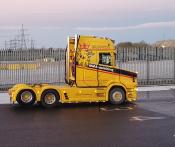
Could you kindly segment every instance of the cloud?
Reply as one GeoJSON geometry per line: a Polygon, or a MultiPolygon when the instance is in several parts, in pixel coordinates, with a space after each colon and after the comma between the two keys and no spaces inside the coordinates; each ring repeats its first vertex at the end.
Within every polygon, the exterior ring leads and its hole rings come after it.
{"type": "MultiPolygon", "coordinates": [[[[58,30],[63,29],[61,27],[57,26],[42,26],[38,27],[39,26],[35,27],[27,27],[27,28],[31,29],[35,29],[46,30],[58,30]]],[[[22,26],[0,26],[0,30],[19,30],[21,27],[22,26]]],[[[26,26],[24,26],[25,27],[26,29],[26,26]]]]}
{"type": "Polygon", "coordinates": [[[153,22],[145,23],[137,25],[130,26],[118,27],[80,27],[76,28],[76,30],[85,31],[123,31],[127,30],[142,29],[153,28],[168,27],[175,27],[175,21],[168,21],[166,22],[153,22]]]}
{"type": "MultiPolygon", "coordinates": [[[[140,0],[87,0],[89,1],[81,0],[48,0],[15,0],[6,0],[1,2],[0,9],[1,10],[0,17],[8,19],[12,18],[13,15],[15,19],[19,17],[26,17],[26,15],[32,15],[32,17],[27,17],[27,19],[33,19],[31,18],[36,17],[39,19],[40,15],[37,14],[41,14],[44,18],[45,14],[47,14],[58,13],[57,18],[65,16],[65,15],[70,16],[78,15],[81,17],[86,17],[88,13],[94,14],[90,16],[92,17],[107,14],[111,16],[115,16],[119,14],[133,14],[133,12],[137,12],[137,15],[140,15],[140,12],[155,11],[157,12],[157,9],[161,11],[166,12],[170,10],[174,10],[175,1],[173,0],[140,0]],[[36,15],[35,17],[34,15],[35,13],[36,15]]],[[[52,17],[54,16],[49,16],[52,17]]]]}
{"type": "Polygon", "coordinates": [[[40,27],[36,29],[49,30],[61,30],[62,28],[58,26],[59,27],[55,26],[43,26],[45,27],[40,27]]]}
{"type": "Polygon", "coordinates": [[[15,30],[20,27],[16,26],[0,26],[0,30],[15,30]]]}

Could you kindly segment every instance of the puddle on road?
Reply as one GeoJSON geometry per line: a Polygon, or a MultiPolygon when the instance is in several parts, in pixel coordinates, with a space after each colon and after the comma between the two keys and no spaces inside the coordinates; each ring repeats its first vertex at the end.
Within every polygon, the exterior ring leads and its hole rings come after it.
{"type": "Polygon", "coordinates": [[[138,94],[138,98],[137,102],[150,102],[161,101],[165,101],[170,100],[175,101],[175,90],[173,89],[174,90],[170,90],[164,91],[166,90],[160,91],[141,91],[143,92],[139,91],[138,94]]]}

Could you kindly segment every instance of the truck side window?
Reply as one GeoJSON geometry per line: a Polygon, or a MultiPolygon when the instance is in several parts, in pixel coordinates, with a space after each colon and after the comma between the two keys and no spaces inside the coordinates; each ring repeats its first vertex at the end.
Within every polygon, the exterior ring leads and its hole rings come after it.
{"type": "Polygon", "coordinates": [[[99,64],[107,65],[111,66],[111,54],[109,53],[99,53],[99,64]]]}

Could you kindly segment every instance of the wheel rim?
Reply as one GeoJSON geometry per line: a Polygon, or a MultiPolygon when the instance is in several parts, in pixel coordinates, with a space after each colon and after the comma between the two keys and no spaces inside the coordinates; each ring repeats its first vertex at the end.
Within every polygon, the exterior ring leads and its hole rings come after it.
{"type": "Polygon", "coordinates": [[[28,103],[32,101],[33,97],[32,93],[28,91],[24,91],[21,95],[21,101],[25,103],[28,103]]]}
{"type": "Polygon", "coordinates": [[[114,92],[112,96],[114,101],[118,102],[122,100],[122,93],[117,91],[115,92],[114,92]]]}
{"type": "Polygon", "coordinates": [[[45,95],[45,103],[49,105],[54,104],[56,100],[56,96],[54,94],[50,93],[49,93],[45,95]]]}

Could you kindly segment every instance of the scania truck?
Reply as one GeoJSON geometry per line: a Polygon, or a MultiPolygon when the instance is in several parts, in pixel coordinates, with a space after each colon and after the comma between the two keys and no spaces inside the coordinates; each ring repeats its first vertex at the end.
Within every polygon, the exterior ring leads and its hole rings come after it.
{"type": "Polygon", "coordinates": [[[66,51],[65,68],[65,85],[62,86],[49,84],[36,84],[18,84],[9,89],[9,93],[11,102],[26,106],[30,106],[38,103],[47,108],[54,107],[61,103],[65,103],[98,102],[109,102],[112,104],[122,104],[127,101],[135,101],[137,98],[137,73],[131,71],[120,69],[116,64],[116,48],[114,40],[108,38],[92,36],[75,35],[75,37],[68,37],[68,42],[66,51]]]}

